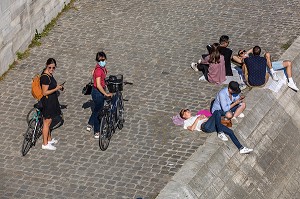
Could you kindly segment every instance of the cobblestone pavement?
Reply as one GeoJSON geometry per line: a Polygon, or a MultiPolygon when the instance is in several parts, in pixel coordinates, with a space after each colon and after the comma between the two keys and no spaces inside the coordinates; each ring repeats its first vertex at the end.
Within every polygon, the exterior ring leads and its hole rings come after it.
{"type": "Polygon", "coordinates": [[[76,2],[73,9],[62,15],[57,24],[46,38],[42,39],[42,45],[31,50],[31,56],[20,63],[8,73],[4,80],[0,82],[0,123],[1,129],[0,140],[0,198],[135,198],[139,197],[153,199],[176,172],[198,147],[205,142],[208,135],[201,133],[189,133],[178,127],[174,126],[170,118],[182,108],[187,107],[193,110],[207,108],[211,99],[221,87],[198,81],[199,74],[192,71],[189,66],[191,61],[196,61],[205,50],[206,45],[218,41],[219,35],[228,34],[231,39],[231,47],[235,52],[240,48],[248,48],[259,45],[271,52],[276,60],[284,51],[282,45],[292,42],[300,33],[299,1],[294,0],[254,1],[216,1],[192,0],[188,1],[170,0],[157,0],[149,1],[127,0],[112,1],[108,0],[87,0],[76,2]],[[90,78],[90,72],[94,65],[95,52],[103,49],[107,52],[109,74],[123,73],[126,80],[135,83],[124,88],[124,97],[129,100],[126,104],[126,122],[124,128],[113,136],[109,148],[104,152],[99,150],[98,143],[85,129],[90,112],[90,98],[81,94],[82,87],[90,78]],[[65,124],[53,133],[59,141],[55,152],[41,150],[41,138],[25,157],[21,157],[20,150],[26,126],[25,116],[35,102],[30,95],[30,79],[41,70],[48,57],[56,58],[58,65],[55,76],[59,83],[66,80],[65,92],[60,95],[60,103],[69,107],[64,110],[65,124]]]}

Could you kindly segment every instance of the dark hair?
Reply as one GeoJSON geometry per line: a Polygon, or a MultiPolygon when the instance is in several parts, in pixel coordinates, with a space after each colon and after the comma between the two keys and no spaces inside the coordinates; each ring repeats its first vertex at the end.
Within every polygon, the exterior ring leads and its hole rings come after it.
{"type": "Polygon", "coordinates": [[[181,109],[180,113],[179,114],[182,119],[186,119],[187,118],[183,118],[185,117],[183,116],[186,111],[189,111],[189,109],[181,109]]]}
{"type": "Polygon", "coordinates": [[[261,48],[259,46],[255,46],[253,49],[253,55],[260,55],[261,52],[261,48]]]}
{"type": "Polygon", "coordinates": [[[105,57],[103,58],[107,59],[106,56],[106,54],[102,51],[98,52],[97,51],[96,58],[95,60],[98,62],[100,61],[99,58],[101,57],[105,57]]]}
{"type": "Polygon", "coordinates": [[[210,54],[209,53],[210,57],[208,61],[210,63],[212,63],[217,64],[215,63],[220,63],[220,59],[219,44],[217,43],[215,43],[211,45],[210,54]]]}
{"type": "Polygon", "coordinates": [[[229,36],[225,35],[222,35],[219,40],[220,45],[221,44],[229,41],[229,36]]]}
{"type": "Polygon", "coordinates": [[[54,64],[56,67],[56,60],[53,58],[49,58],[46,63],[46,67],[47,66],[51,64],[54,64]]]}

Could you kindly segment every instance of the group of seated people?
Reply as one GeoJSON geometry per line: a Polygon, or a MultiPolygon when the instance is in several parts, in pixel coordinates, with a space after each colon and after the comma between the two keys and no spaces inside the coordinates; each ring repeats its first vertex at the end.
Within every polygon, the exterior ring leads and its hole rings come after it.
{"type": "Polygon", "coordinates": [[[219,43],[215,43],[212,45],[208,45],[207,47],[209,54],[202,55],[202,59],[201,59],[196,63],[191,63],[191,68],[196,71],[202,71],[203,74],[206,80],[211,83],[220,84],[226,80],[226,76],[232,76],[231,62],[236,63],[242,67],[243,75],[245,80],[245,84],[250,87],[261,87],[265,85],[269,78],[269,73],[270,73],[274,81],[280,81],[275,71],[285,69],[287,77],[287,86],[296,91],[299,90],[292,78],[292,62],[288,60],[272,62],[270,53],[266,52],[262,58],[261,53],[261,49],[258,45],[249,50],[239,50],[237,55],[232,55],[232,50],[228,48],[229,42],[229,37],[226,35],[222,35],[219,40],[219,43]]]}
{"type": "Polygon", "coordinates": [[[231,76],[233,75],[231,67],[232,50],[228,48],[227,48],[229,44],[229,37],[226,35],[224,35],[220,37],[219,43],[215,43],[207,46],[207,51],[208,49],[209,54],[206,54],[202,55],[202,59],[201,59],[196,63],[193,62],[191,65],[191,68],[196,71],[202,71],[204,76],[206,80],[212,83],[220,84],[226,80],[226,76],[231,76]]]}
{"type": "Polygon", "coordinates": [[[221,119],[222,117],[228,120],[232,119],[236,119],[238,117],[244,117],[243,111],[246,108],[245,97],[240,95],[241,90],[238,83],[234,81],[231,81],[228,86],[220,90],[214,100],[210,109],[212,114],[209,118],[203,115],[192,116],[190,109],[182,109],[179,114],[184,121],[183,128],[192,131],[196,130],[201,131],[208,133],[217,132],[219,138],[224,141],[228,141],[227,134],[238,149],[241,154],[249,153],[254,150],[249,148],[242,145],[241,144],[231,129],[221,123],[221,119]]]}
{"type": "MultiPolygon", "coordinates": [[[[232,50],[228,48],[229,42],[229,37],[223,34],[220,38],[219,43],[215,43],[207,46],[208,54],[202,55],[202,58],[196,63],[191,63],[191,68],[196,71],[202,71],[203,74],[206,80],[212,83],[220,84],[226,80],[226,76],[234,76],[231,67],[231,62],[233,62],[241,67],[242,69],[245,84],[250,87],[261,87],[266,84],[270,75],[274,81],[280,81],[275,71],[285,69],[288,87],[296,91],[299,90],[292,78],[292,64],[290,60],[272,62],[270,53],[267,52],[261,57],[261,48],[256,46],[249,50],[239,50],[237,55],[232,55],[232,50]]],[[[228,86],[220,90],[214,100],[212,101],[210,109],[211,116],[208,117],[203,114],[192,116],[190,109],[182,109],[178,115],[184,120],[183,125],[184,129],[201,131],[208,133],[217,132],[218,138],[224,141],[228,140],[227,135],[228,135],[241,154],[249,153],[253,151],[253,149],[243,146],[239,141],[232,130],[226,126],[222,124],[222,120],[233,120],[237,121],[238,116],[240,118],[244,117],[243,111],[246,109],[245,96],[240,95],[241,87],[237,81],[231,81],[228,86]]]]}

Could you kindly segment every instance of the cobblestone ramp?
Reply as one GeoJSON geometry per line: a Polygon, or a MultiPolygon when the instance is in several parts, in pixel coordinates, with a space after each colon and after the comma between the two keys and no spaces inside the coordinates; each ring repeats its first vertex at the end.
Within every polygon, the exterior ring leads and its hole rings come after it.
{"type": "MultiPolygon", "coordinates": [[[[187,107],[195,111],[208,107],[210,101],[221,87],[198,81],[199,74],[190,69],[190,62],[198,60],[202,53],[206,53],[205,46],[209,43],[217,42],[221,34],[228,34],[231,39],[231,47],[235,51],[258,44],[272,53],[276,60],[283,52],[282,45],[294,40],[300,32],[299,1],[293,0],[264,2],[260,1],[204,1],[154,0],[150,1],[126,0],[115,1],[83,0],[75,2],[74,8],[63,14],[47,37],[42,38],[42,45],[31,50],[30,56],[12,69],[0,83],[0,149],[0,198],[131,198],[154,199],[190,156],[205,143],[211,142],[219,152],[215,155],[231,154],[232,151],[218,149],[219,143],[204,133],[190,133],[172,124],[171,117],[183,107],[187,107]],[[123,73],[125,80],[135,83],[124,87],[124,97],[130,101],[125,102],[126,120],[124,128],[115,134],[107,151],[103,152],[99,150],[97,141],[93,139],[92,134],[84,131],[90,112],[90,98],[81,94],[81,89],[89,80],[91,71],[94,66],[95,52],[103,49],[107,52],[108,58],[108,69],[110,74],[123,73]],[[63,126],[53,132],[54,137],[60,139],[55,152],[41,150],[41,139],[29,152],[25,157],[21,157],[20,149],[26,128],[25,116],[35,102],[30,95],[30,81],[35,74],[40,72],[49,56],[56,58],[58,64],[55,75],[58,82],[66,81],[65,92],[60,95],[60,102],[68,108],[63,110],[66,121],[63,126]]],[[[241,162],[251,160],[251,156],[241,157],[234,154],[236,169],[240,169],[241,162]]],[[[253,147],[258,143],[247,143],[253,147]]],[[[255,148],[257,154],[262,151],[255,148]]]]}
{"type": "MultiPolygon", "coordinates": [[[[215,199],[239,198],[252,199],[281,199],[285,198],[294,199],[300,198],[300,193],[299,189],[300,181],[300,157],[299,153],[300,145],[300,126],[299,122],[300,116],[299,110],[300,98],[299,93],[293,91],[285,86],[279,93],[274,93],[268,90],[260,89],[255,89],[249,92],[247,96],[247,109],[245,112],[246,117],[240,122],[234,130],[236,133],[246,145],[254,148],[254,152],[246,155],[240,155],[238,151],[232,143],[223,143],[216,147],[216,142],[219,142],[216,137],[210,137],[188,160],[180,170],[172,179],[158,196],[157,199],[180,199],[184,198],[215,199]]],[[[294,76],[298,84],[300,83],[299,66],[300,68],[300,57],[298,49],[300,48],[300,38],[298,38],[290,48],[282,55],[281,60],[289,59],[293,60],[294,70],[294,76]]]]}

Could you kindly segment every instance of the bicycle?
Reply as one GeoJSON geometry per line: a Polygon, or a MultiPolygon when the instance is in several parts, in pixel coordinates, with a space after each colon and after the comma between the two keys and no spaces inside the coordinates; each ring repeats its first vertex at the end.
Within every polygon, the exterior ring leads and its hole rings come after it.
{"type": "Polygon", "coordinates": [[[24,138],[21,151],[23,156],[25,156],[28,152],[32,146],[35,146],[37,140],[42,134],[43,123],[43,119],[40,106],[38,104],[35,104],[33,109],[30,111],[33,116],[32,117],[28,122],[28,127],[26,133],[24,134],[24,138]]]}
{"type": "MultiPolygon", "coordinates": [[[[32,119],[36,113],[37,109],[41,110],[42,106],[41,102],[39,100],[39,102],[35,104],[33,108],[29,111],[26,117],[26,121],[29,126],[29,123],[32,119]]],[[[62,126],[64,121],[63,112],[61,112],[61,114],[58,118],[54,118],[50,126],[50,130],[52,130],[56,129],[61,126],[62,126]]],[[[67,107],[67,105],[60,105],[61,109],[66,109],[67,107]]]]}
{"type": "MultiPolygon", "coordinates": [[[[26,133],[24,134],[24,138],[21,151],[23,156],[25,156],[28,152],[32,146],[35,146],[36,142],[41,135],[42,135],[43,121],[42,111],[42,106],[41,102],[37,102],[39,103],[34,104],[34,106],[28,113],[26,117],[26,121],[28,125],[28,127],[26,133]]],[[[61,113],[60,117],[53,120],[50,126],[50,131],[51,131],[63,125],[64,122],[63,113],[61,113]]],[[[61,109],[63,109],[67,107],[66,105],[60,105],[61,109]]]]}
{"type": "Polygon", "coordinates": [[[112,136],[115,132],[115,131],[117,127],[120,131],[122,129],[125,121],[124,112],[124,101],[123,96],[121,91],[123,91],[123,83],[124,85],[129,84],[133,84],[129,82],[123,82],[123,75],[118,75],[114,76],[112,75],[107,79],[106,80],[107,86],[110,93],[114,93],[113,97],[105,100],[106,104],[103,108],[99,117],[100,121],[100,129],[99,142],[99,146],[102,151],[105,151],[108,147],[112,136]]]}

